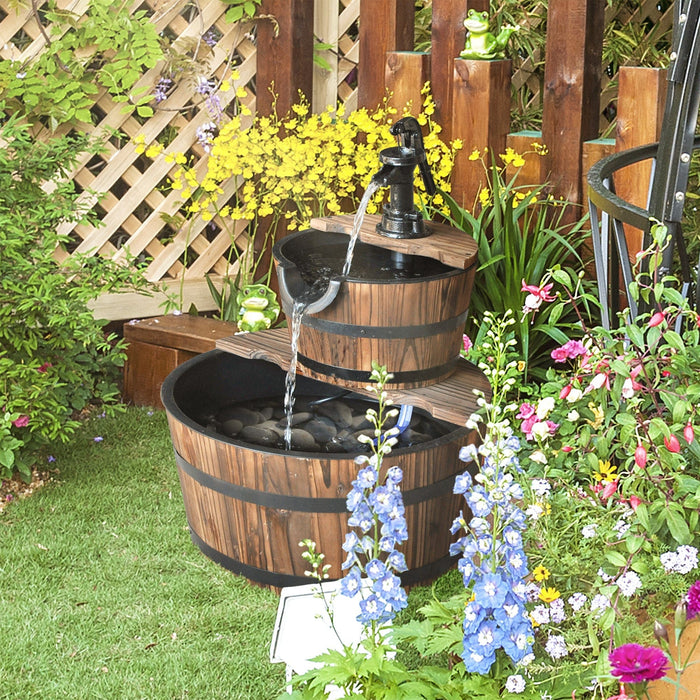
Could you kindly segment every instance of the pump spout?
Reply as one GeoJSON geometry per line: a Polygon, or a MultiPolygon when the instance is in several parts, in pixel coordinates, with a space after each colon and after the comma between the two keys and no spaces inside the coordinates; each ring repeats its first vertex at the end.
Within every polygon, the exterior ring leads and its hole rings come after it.
{"type": "Polygon", "coordinates": [[[392,134],[396,135],[399,142],[397,147],[387,148],[380,152],[379,157],[383,166],[371,179],[380,186],[390,186],[390,202],[385,206],[381,222],[377,226],[377,232],[385,236],[395,238],[421,238],[429,234],[424,225],[421,214],[415,209],[413,201],[413,182],[415,169],[417,165],[429,194],[435,193],[435,186],[425,153],[420,126],[414,117],[405,117],[394,124],[391,128],[392,134]]]}

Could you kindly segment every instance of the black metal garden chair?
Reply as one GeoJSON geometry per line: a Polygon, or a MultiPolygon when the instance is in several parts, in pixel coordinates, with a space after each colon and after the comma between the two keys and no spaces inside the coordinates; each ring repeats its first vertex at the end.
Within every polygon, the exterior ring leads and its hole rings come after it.
{"type": "MultiPolygon", "coordinates": [[[[663,223],[668,229],[668,238],[659,272],[662,277],[670,272],[676,254],[680,265],[681,292],[700,312],[700,260],[693,263],[689,260],[681,224],[687,193],[690,163],[693,151],[700,148],[700,138],[695,135],[700,99],[700,0],[677,0],[674,10],[673,48],[670,57],[667,96],[659,142],[614,154],[601,160],[592,167],[588,175],[588,192],[593,244],[603,324],[607,328],[619,309],[622,293],[622,283],[632,319],[649,309],[646,305],[633,299],[628,290],[634,275],[625,233],[625,224],[643,232],[643,250],[652,245],[651,228],[655,222],[663,223]],[[624,167],[647,160],[653,161],[647,209],[643,209],[621,199],[615,192],[615,174],[624,167]]],[[[642,259],[641,273],[648,271],[642,259]]]]}

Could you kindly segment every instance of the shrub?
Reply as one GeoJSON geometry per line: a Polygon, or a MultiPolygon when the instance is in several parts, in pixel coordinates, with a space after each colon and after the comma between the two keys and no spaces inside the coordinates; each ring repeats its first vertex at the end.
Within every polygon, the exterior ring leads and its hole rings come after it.
{"type": "Polygon", "coordinates": [[[106,407],[112,407],[119,401],[115,373],[124,360],[124,345],[113,335],[103,334],[104,321],[96,321],[87,304],[104,291],[112,291],[139,274],[99,258],[74,257],[58,262],[67,237],[57,232],[61,224],[80,221],[90,224],[92,217],[80,207],[74,183],[64,177],[81,151],[96,149],[86,137],[60,137],[44,143],[34,142],[27,128],[10,119],[0,130],[0,139],[5,145],[0,155],[0,355],[0,476],[10,476],[15,469],[27,476],[30,472],[29,453],[41,444],[56,439],[66,440],[77,426],[74,416],[96,398],[106,407]]]}

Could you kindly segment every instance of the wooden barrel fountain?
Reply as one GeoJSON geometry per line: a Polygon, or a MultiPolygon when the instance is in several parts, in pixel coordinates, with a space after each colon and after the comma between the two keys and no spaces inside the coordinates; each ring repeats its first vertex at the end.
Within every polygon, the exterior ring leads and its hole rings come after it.
{"type": "MultiPolygon", "coordinates": [[[[255,446],[212,431],[207,425],[207,416],[232,401],[283,395],[285,371],[267,361],[244,358],[217,349],[188,361],[171,373],[163,384],[161,396],[167,413],[192,541],[211,559],[254,582],[276,588],[308,582],[298,542],[306,538],[313,539],[326,557],[333,578],[341,577],[343,556],[341,546],[348,528],[345,498],[358,471],[352,454],[305,453],[255,446]]],[[[462,507],[462,497],[452,493],[455,476],[463,472],[466,466],[458,459],[459,449],[470,440],[468,429],[441,422],[443,435],[427,442],[392,452],[390,464],[400,465],[405,473],[402,486],[409,537],[403,548],[409,570],[402,576],[406,585],[433,580],[453,564],[448,552],[451,540],[450,525],[462,507]]],[[[321,397],[338,392],[334,387],[300,375],[297,379],[297,393],[321,397]]]]}
{"type": "Polygon", "coordinates": [[[349,276],[340,280],[339,273],[348,246],[347,223],[342,216],[313,220],[315,228],[290,235],[278,242],[274,250],[284,312],[291,318],[293,301],[318,285],[319,270],[337,286],[320,310],[303,313],[298,340],[299,361],[314,377],[350,387],[364,386],[369,378],[369,369],[373,360],[381,362],[395,376],[391,386],[422,387],[441,381],[453,372],[459,355],[476,265],[476,243],[464,233],[443,225],[429,223],[436,231],[428,238],[407,241],[387,239],[374,233],[378,217],[367,216],[349,276]]]}

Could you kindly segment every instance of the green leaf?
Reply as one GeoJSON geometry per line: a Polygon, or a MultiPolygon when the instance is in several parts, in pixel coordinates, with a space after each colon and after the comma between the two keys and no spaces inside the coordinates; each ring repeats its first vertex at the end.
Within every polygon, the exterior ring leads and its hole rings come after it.
{"type": "Polygon", "coordinates": [[[670,504],[668,508],[664,511],[665,519],[672,537],[679,544],[689,544],[692,538],[687,524],[685,518],[675,509],[679,507],[675,504],[670,504]]]}
{"type": "Polygon", "coordinates": [[[607,550],[605,553],[605,558],[612,564],[617,567],[621,568],[627,565],[627,560],[625,556],[615,550],[607,550]]]}

